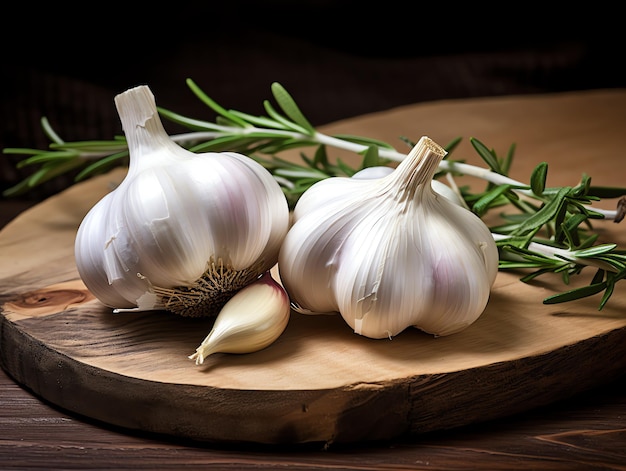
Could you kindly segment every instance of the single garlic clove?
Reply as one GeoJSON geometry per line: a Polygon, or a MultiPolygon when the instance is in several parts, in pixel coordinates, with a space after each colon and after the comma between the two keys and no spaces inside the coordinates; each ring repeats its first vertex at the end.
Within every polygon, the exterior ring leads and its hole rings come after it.
{"type": "Polygon", "coordinates": [[[189,359],[194,360],[198,366],[203,363],[205,358],[214,353],[232,353],[239,354],[256,352],[269,346],[283,333],[287,326],[290,316],[290,301],[283,287],[273,279],[268,270],[259,279],[243,288],[226,303],[217,316],[211,331],[189,359]]]}

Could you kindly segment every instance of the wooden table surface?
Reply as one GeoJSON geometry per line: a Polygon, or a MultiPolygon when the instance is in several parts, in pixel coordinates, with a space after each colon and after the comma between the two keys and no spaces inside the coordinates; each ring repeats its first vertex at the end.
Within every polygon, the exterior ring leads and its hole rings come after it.
{"type": "MultiPolygon", "coordinates": [[[[457,469],[626,470],[626,375],[618,376],[610,383],[524,414],[452,430],[399,438],[392,441],[331,446],[325,449],[309,445],[284,447],[270,446],[219,446],[179,441],[134,431],[123,430],[63,411],[28,392],[0,370],[0,469],[180,469],[184,468],[237,469],[273,469],[287,467],[298,469],[457,469]]],[[[533,128],[517,133],[514,125],[518,119],[531,122],[533,113],[554,113],[555,137],[572,121],[590,132],[597,126],[613,121],[614,116],[602,116],[602,107],[617,100],[624,104],[626,90],[582,92],[555,96],[519,97],[414,105],[423,117],[425,107],[433,111],[433,119],[450,116],[450,135],[435,136],[428,132],[428,120],[397,128],[398,135],[429,134],[441,143],[457,135],[454,129],[462,129],[463,135],[479,137],[481,126],[499,127],[502,131],[500,140],[485,143],[505,152],[504,143],[509,144],[521,134],[523,139],[517,142],[521,154],[531,138],[539,142],[534,149],[549,147],[546,152],[559,152],[559,142],[550,140],[550,130],[533,128]],[[456,116],[467,115],[467,108],[475,105],[485,113],[476,117],[471,126],[455,121],[455,110],[464,110],[456,116]],[[578,121],[570,113],[581,106],[590,114],[578,121]],[[492,122],[484,122],[484,116],[492,116],[492,122]],[[559,112],[565,113],[563,123],[559,118],[559,112]],[[497,115],[504,109],[505,119],[497,115]]],[[[360,133],[389,140],[388,132],[372,126],[385,119],[395,126],[412,114],[413,106],[364,119],[356,123],[360,133]]],[[[582,169],[573,165],[562,168],[561,179],[587,171],[593,176],[596,184],[618,185],[623,177],[610,173],[611,164],[599,160],[596,168],[582,169]]],[[[14,201],[1,201],[0,206],[0,228],[28,205],[14,201]]],[[[338,123],[337,128],[352,129],[355,122],[338,123]]],[[[533,163],[522,162],[522,172],[533,163]]],[[[626,121],[626,111],[618,116],[626,121]]],[[[614,155],[610,159],[624,159],[614,155]]]]}

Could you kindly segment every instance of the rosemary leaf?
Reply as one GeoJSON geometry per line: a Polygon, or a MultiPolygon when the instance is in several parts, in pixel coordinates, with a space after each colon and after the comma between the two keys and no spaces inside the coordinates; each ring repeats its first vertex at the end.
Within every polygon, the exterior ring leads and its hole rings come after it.
{"type": "Polygon", "coordinates": [[[499,162],[498,161],[497,157],[492,150],[488,149],[482,142],[475,138],[471,138],[470,141],[472,145],[479,155],[487,164],[494,172],[501,174],[503,173],[499,162]]]}
{"type": "Polygon", "coordinates": [[[230,121],[242,127],[246,127],[250,126],[245,122],[247,121],[241,119],[237,116],[229,112],[224,108],[217,103],[202,91],[191,79],[187,79],[187,84],[191,90],[201,101],[212,109],[220,115],[226,118],[230,121]]]}
{"type": "Polygon", "coordinates": [[[588,285],[546,297],[543,301],[544,304],[557,304],[572,301],[597,294],[605,290],[607,286],[606,282],[601,282],[588,285]]]}
{"type": "Polygon", "coordinates": [[[538,211],[523,222],[513,233],[519,235],[526,234],[543,226],[555,218],[563,205],[566,195],[570,192],[571,188],[569,187],[564,187],[559,189],[558,193],[538,211]]]}
{"type": "Polygon", "coordinates": [[[291,96],[280,83],[275,82],[271,86],[271,90],[276,101],[286,115],[301,128],[303,129],[305,134],[313,134],[317,131],[315,129],[304,116],[291,96]]]}
{"type": "Polygon", "coordinates": [[[548,167],[547,163],[543,162],[536,167],[531,174],[530,183],[531,188],[534,194],[538,196],[541,196],[545,190],[548,167]]]}

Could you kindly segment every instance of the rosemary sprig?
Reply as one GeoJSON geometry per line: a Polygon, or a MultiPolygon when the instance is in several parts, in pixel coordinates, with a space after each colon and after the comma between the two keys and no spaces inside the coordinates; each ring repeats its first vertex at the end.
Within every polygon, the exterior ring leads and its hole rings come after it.
{"type": "MultiPolygon", "coordinates": [[[[584,175],[576,187],[546,187],[548,164],[544,162],[538,165],[532,172],[527,186],[511,183],[489,184],[481,194],[464,193],[465,202],[473,202],[472,210],[479,215],[485,215],[490,209],[514,208],[514,214],[504,211],[499,214],[504,224],[490,228],[500,250],[499,269],[504,270],[530,270],[529,274],[521,277],[521,281],[528,282],[541,275],[548,273],[560,274],[565,285],[569,284],[571,275],[580,274],[585,267],[593,267],[597,270],[590,284],[550,296],[543,300],[546,305],[570,301],[602,293],[599,310],[603,308],[612,294],[616,282],[626,277],[626,251],[619,250],[616,244],[595,244],[599,234],[590,233],[593,219],[612,219],[617,223],[623,218],[621,209],[610,211],[589,208],[592,202],[601,200],[600,195],[607,197],[618,197],[626,194],[626,189],[592,187],[590,176],[584,175]]],[[[489,150],[477,140],[471,140],[472,144],[493,172],[506,176],[512,160],[512,150],[503,158],[499,158],[493,150],[489,150]]]]}
{"type": "MultiPolygon", "coordinates": [[[[497,209],[502,223],[491,228],[500,251],[500,269],[529,271],[520,281],[529,282],[538,276],[548,273],[560,274],[564,283],[569,285],[570,277],[580,273],[587,267],[595,268],[596,272],[590,284],[550,296],[543,301],[547,304],[566,302],[602,293],[598,309],[603,308],[614,291],[616,282],[626,277],[626,253],[614,244],[595,244],[598,238],[593,232],[592,219],[612,219],[618,223],[624,216],[626,188],[591,187],[591,178],[585,175],[576,187],[546,188],[548,163],[541,163],[533,171],[527,184],[508,177],[516,147],[512,145],[503,158],[476,138],[470,139],[472,146],[488,167],[482,168],[452,159],[451,155],[462,138],[457,138],[447,145],[448,156],[441,163],[437,177],[447,176],[452,184],[454,175],[474,176],[487,182],[486,189],[472,194],[468,188],[457,188],[467,207],[481,217],[497,209]],[[590,209],[590,204],[603,198],[621,197],[617,210],[590,209]]],[[[404,159],[406,154],[398,151],[388,143],[362,136],[324,134],[311,125],[287,91],[277,82],[270,87],[278,109],[268,100],[264,101],[265,116],[254,116],[240,111],[225,109],[202,91],[191,79],[186,83],[196,97],[217,114],[214,122],[193,119],[159,107],[159,112],[163,118],[180,125],[190,132],[170,137],[192,152],[227,151],[241,152],[255,159],[271,172],[282,187],[291,207],[295,205],[301,194],[317,181],[334,176],[349,176],[366,167],[389,165],[404,159]],[[360,163],[354,168],[338,158],[329,159],[328,148],[347,150],[362,157],[360,163]],[[312,153],[299,152],[301,162],[292,162],[278,156],[285,150],[309,148],[312,153]]],[[[17,166],[40,166],[28,178],[4,192],[4,197],[22,194],[46,181],[77,169],[76,182],[128,163],[128,150],[124,136],[116,136],[111,140],[64,142],[44,116],[41,121],[43,130],[51,142],[48,150],[13,148],[5,148],[3,153],[27,156],[17,166]]],[[[405,137],[401,137],[408,149],[416,144],[405,137]]]]}

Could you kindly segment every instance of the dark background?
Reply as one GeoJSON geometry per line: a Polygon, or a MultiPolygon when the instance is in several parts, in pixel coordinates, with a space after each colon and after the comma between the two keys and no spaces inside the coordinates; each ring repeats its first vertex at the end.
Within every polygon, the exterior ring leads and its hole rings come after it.
{"type": "MultiPolygon", "coordinates": [[[[262,101],[271,98],[270,86],[275,80],[285,86],[314,126],[411,103],[444,99],[552,92],[626,86],[624,66],[624,27],[618,13],[597,2],[580,9],[547,10],[545,4],[495,3],[487,10],[471,2],[457,4],[387,1],[365,7],[365,2],[324,0],[290,1],[260,1],[228,0],[221,2],[172,2],[161,6],[111,2],[67,8],[53,1],[43,5],[5,2],[1,35],[3,49],[0,147],[46,147],[48,142],[40,128],[40,118],[45,115],[64,140],[108,139],[122,132],[113,101],[115,95],[139,84],[149,84],[160,106],[194,118],[211,120],[215,116],[189,90],[184,81],[191,77],[205,92],[223,106],[262,115],[262,101]]],[[[5,190],[32,172],[35,168],[16,168],[19,156],[1,155],[0,160],[0,190],[5,190]]],[[[19,199],[34,203],[72,184],[68,176],[49,182],[19,199]]]]}

